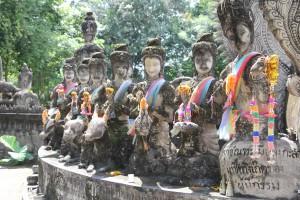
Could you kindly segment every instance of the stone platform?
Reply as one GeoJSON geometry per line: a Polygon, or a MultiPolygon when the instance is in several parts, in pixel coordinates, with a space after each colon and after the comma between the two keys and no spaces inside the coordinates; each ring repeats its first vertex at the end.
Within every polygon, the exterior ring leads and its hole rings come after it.
{"type": "MultiPolygon", "coordinates": [[[[70,199],[82,200],[80,199],[99,200],[101,199],[106,200],[133,200],[137,199],[142,200],[170,200],[187,199],[191,200],[214,199],[228,199],[209,188],[201,187],[183,187],[173,186],[159,182],[157,177],[134,177],[134,183],[129,183],[127,175],[110,176],[103,173],[99,174],[94,172],[92,173],[88,173],[82,169],[78,169],[77,164],[69,164],[59,163],[57,159],[58,155],[55,151],[45,151],[42,146],[39,150],[39,192],[46,194],[46,200],[66,200],[70,199]]],[[[232,199],[241,199],[239,198],[229,198],[232,199]]]]}

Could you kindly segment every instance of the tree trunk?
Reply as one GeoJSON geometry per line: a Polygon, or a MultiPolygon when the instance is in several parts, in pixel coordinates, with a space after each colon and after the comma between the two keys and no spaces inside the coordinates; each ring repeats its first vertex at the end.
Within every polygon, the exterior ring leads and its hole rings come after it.
{"type": "Polygon", "coordinates": [[[2,63],[1,54],[0,56],[0,81],[2,81],[2,77],[3,73],[2,68],[2,63]]]}
{"type": "Polygon", "coordinates": [[[7,48],[6,54],[5,69],[5,80],[7,83],[8,79],[8,67],[10,59],[9,58],[9,51],[7,48]]]}

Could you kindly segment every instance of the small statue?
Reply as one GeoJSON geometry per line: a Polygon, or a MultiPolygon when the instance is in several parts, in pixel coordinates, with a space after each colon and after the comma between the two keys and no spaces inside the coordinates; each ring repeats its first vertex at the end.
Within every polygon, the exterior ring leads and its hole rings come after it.
{"type": "MultiPolygon", "coordinates": [[[[143,148],[145,152],[148,151],[148,137],[151,126],[153,121],[152,120],[149,116],[148,113],[148,105],[145,97],[140,100],[140,108],[139,106],[140,111],[138,116],[135,120],[135,128],[137,131],[138,137],[142,137],[141,138],[143,142],[143,148]]],[[[136,139],[139,140],[140,140],[140,138],[136,139]]]]}
{"type": "Polygon", "coordinates": [[[81,159],[81,163],[77,166],[80,168],[86,168],[87,172],[91,172],[95,169],[102,172],[107,171],[113,169],[111,157],[111,143],[109,137],[107,123],[108,118],[108,114],[110,107],[107,108],[107,110],[102,118],[98,117],[99,110],[99,106],[95,105],[94,113],[86,131],[83,137],[82,144],[81,159]]]}
{"type": "Polygon", "coordinates": [[[70,163],[74,162],[79,161],[81,152],[82,134],[83,136],[85,129],[86,131],[88,119],[86,118],[80,119],[76,119],[67,121],[65,124],[64,128],[62,145],[60,150],[60,154],[58,162],[65,162],[70,163]]]}
{"type": "Polygon", "coordinates": [[[69,104],[71,107],[70,114],[69,118],[72,119],[76,119],[77,116],[79,112],[78,104],[77,99],[78,97],[77,92],[73,91],[72,93],[71,91],[71,98],[72,100],[70,104],[69,104]]]}
{"type": "Polygon", "coordinates": [[[89,92],[85,92],[84,91],[82,100],[83,102],[81,106],[81,112],[80,114],[84,116],[92,116],[91,109],[90,95],[89,92]]]}
{"type": "Polygon", "coordinates": [[[177,154],[179,156],[192,156],[196,153],[195,148],[195,141],[194,139],[196,130],[198,129],[198,125],[192,122],[192,114],[194,113],[198,113],[200,112],[200,108],[194,103],[190,101],[190,97],[191,91],[190,87],[186,85],[180,85],[177,89],[183,103],[181,104],[179,108],[176,112],[178,115],[178,120],[179,121],[174,124],[173,130],[171,130],[172,136],[173,136],[177,135],[179,131],[181,134],[181,145],[179,150],[177,154]]]}
{"type": "Polygon", "coordinates": [[[45,109],[42,114],[43,130],[39,135],[40,139],[44,141],[44,145],[46,145],[45,150],[58,150],[60,149],[63,135],[64,128],[63,127],[64,121],[60,119],[61,115],[58,109],[53,108],[49,110],[45,109]]]}
{"type": "Polygon", "coordinates": [[[57,102],[58,105],[62,105],[63,104],[65,100],[64,90],[65,89],[61,88],[57,90],[58,95],[57,102]]]}

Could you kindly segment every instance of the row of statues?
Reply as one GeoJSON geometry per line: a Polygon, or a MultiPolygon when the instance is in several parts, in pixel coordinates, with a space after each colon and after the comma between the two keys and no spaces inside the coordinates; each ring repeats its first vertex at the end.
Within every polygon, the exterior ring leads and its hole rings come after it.
{"type": "MultiPolygon", "coordinates": [[[[277,135],[274,124],[275,93],[274,89],[278,75],[278,66],[279,60],[277,55],[266,56],[252,50],[254,35],[253,15],[250,10],[245,7],[243,1],[225,1],[219,4],[217,13],[220,21],[224,36],[228,39],[232,47],[238,54],[235,60],[226,66],[219,78],[215,78],[215,69],[217,62],[217,47],[213,40],[212,34],[205,34],[192,46],[192,59],[194,66],[194,78],[178,78],[170,83],[163,78],[166,58],[166,51],[161,45],[160,38],[148,39],[147,46],[142,50],[141,57],[145,74],[145,81],[134,84],[130,78],[132,70],[131,57],[125,44],[116,45],[115,51],[110,54],[110,60],[112,75],[110,80],[106,78],[106,71],[105,57],[101,48],[96,48],[92,41],[95,35],[88,33],[84,28],[95,30],[95,22],[90,12],[82,26],[86,44],[75,53],[73,58],[67,59],[63,68],[64,76],[64,81],[53,90],[51,108],[43,113],[44,131],[40,134],[46,143],[46,149],[60,150],[59,162],[79,161],[79,168],[86,168],[88,172],[96,171],[106,171],[120,168],[124,168],[137,174],[144,175],[164,175],[169,183],[196,185],[213,185],[219,181],[219,167],[218,158],[220,151],[218,140],[231,141],[248,141],[253,151],[252,159],[259,159],[261,144],[266,142],[269,153],[266,159],[270,165],[277,161],[274,154],[277,135]],[[180,145],[176,148],[172,141],[174,136],[180,136],[180,145]]],[[[228,182],[226,194],[231,197],[233,190],[232,184],[234,176],[227,172],[226,165],[233,161],[228,161],[220,155],[220,163],[226,161],[223,167],[221,166],[222,183],[228,182]]]]}

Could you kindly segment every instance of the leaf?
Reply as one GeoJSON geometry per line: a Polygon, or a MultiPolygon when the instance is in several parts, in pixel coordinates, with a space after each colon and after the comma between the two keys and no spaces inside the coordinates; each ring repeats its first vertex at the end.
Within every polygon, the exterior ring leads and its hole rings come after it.
{"type": "Polygon", "coordinates": [[[20,153],[12,152],[8,152],[9,155],[14,159],[21,162],[25,160],[26,156],[26,153],[20,153]]]}
{"type": "Polygon", "coordinates": [[[10,158],[7,159],[2,159],[1,158],[0,163],[8,163],[13,160],[10,158]]]}
{"type": "Polygon", "coordinates": [[[15,152],[19,152],[20,148],[19,142],[17,141],[15,136],[5,135],[4,135],[0,137],[0,142],[5,146],[11,150],[15,152]]]}
{"type": "Polygon", "coordinates": [[[34,157],[32,156],[33,155],[27,152],[26,153],[25,159],[29,160],[33,160],[34,157]]]}

